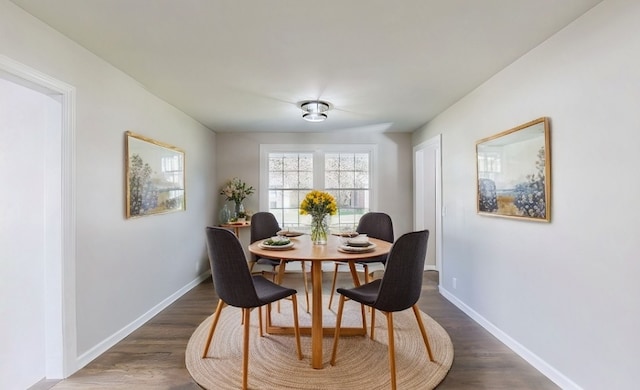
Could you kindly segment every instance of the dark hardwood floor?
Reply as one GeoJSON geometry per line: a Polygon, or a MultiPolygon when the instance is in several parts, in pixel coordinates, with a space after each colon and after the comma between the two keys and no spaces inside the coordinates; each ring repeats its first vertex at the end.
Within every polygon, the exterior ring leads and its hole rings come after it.
{"type": "MultiPolygon", "coordinates": [[[[198,385],[194,383],[185,367],[184,351],[190,335],[203,320],[214,312],[217,299],[210,279],[193,289],[132,334],[69,378],[60,382],[44,381],[31,388],[39,390],[52,388],[60,389],[199,389],[198,385]]],[[[419,304],[420,308],[441,324],[447,330],[454,344],[455,354],[452,369],[437,389],[558,389],[556,385],[523,360],[439,294],[437,288],[438,272],[429,271],[424,274],[423,290],[419,304]]],[[[286,277],[285,283],[298,289],[299,293],[303,293],[299,275],[291,274],[286,277]]],[[[350,278],[348,273],[340,273],[339,285],[349,286],[350,278]]],[[[331,273],[325,273],[323,286],[327,291],[330,286],[331,273]]]]}

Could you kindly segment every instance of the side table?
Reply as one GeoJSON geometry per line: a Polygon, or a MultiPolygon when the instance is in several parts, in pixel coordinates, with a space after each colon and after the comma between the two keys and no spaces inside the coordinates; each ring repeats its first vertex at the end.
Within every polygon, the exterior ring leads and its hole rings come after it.
{"type": "Polygon", "coordinates": [[[235,233],[236,237],[239,237],[239,230],[242,228],[247,228],[251,226],[251,225],[250,221],[246,222],[232,222],[224,224],[219,225],[224,228],[233,229],[234,233],[235,233]]]}

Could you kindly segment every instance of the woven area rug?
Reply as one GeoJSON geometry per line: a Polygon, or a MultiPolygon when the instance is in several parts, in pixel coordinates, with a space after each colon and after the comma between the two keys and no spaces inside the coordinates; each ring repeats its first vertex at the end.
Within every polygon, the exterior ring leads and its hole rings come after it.
{"type": "MultiPolygon", "coordinates": [[[[248,384],[250,389],[390,389],[386,318],[382,313],[376,313],[375,341],[363,336],[340,337],[335,367],[329,364],[333,340],[333,336],[325,336],[323,342],[323,369],[313,369],[310,365],[310,335],[301,336],[303,360],[297,360],[294,335],[259,335],[257,310],[253,310],[251,317],[248,384]]],[[[432,389],[444,379],[453,361],[453,346],[447,332],[429,316],[421,312],[422,317],[436,362],[430,362],[412,309],[394,314],[396,364],[398,389],[432,389]]],[[[241,388],[242,343],[243,329],[240,309],[227,306],[222,312],[207,358],[200,359],[213,316],[206,319],[193,334],[187,346],[186,355],[186,366],[192,377],[201,387],[211,390],[241,388]]],[[[358,326],[361,322],[359,306],[352,302],[347,302],[344,309],[342,326],[358,326]]],[[[292,324],[291,303],[284,301],[281,305],[281,312],[277,314],[274,304],[273,324],[292,324]]],[[[324,326],[332,326],[335,322],[335,312],[325,308],[324,326]]],[[[300,306],[299,313],[301,327],[310,324],[310,315],[300,306]]],[[[366,321],[370,327],[370,312],[366,321]]]]}

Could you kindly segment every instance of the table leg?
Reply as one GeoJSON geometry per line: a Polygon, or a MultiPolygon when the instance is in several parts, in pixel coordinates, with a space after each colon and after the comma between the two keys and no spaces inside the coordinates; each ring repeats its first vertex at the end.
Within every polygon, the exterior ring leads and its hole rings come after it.
{"type": "Polygon", "coordinates": [[[360,286],[360,283],[356,268],[355,261],[348,261],[349,268],[352,276],[352,278],[356,287],[360,286]]]}
{"type": "MultiPolygon", "coordinates": [[[[349,268],[352,275],[352,278],[356,287],[358,287],[361,285],[357,274],[355,261],[348,261],[349,268]]],[[[366,323],[365,310],[364,305],[361,304],[362,324],[363,324],[362,329],[365,335],[366,335],[366,323]]],[[[372,322],[373,320],[374,316],[372,314],[372,322]]]]}
{"type": "Polygon", "coordinates": [[[319,369],[323,368],[323,358],[322,345],[323,341],[322,306],[322,261],[311,261],[312,267],[312,327],[311,331],[312,345],[312,367],[315,369],[319,369]]]}

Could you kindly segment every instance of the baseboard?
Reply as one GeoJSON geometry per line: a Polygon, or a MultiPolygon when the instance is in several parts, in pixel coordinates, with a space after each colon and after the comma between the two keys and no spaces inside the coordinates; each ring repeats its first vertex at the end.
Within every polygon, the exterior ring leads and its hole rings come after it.
{"type": "Polygon", "coordinates": [[[122,340],[127,336],[144,324],[179,298],[206,279],[211,275],[210,271],[207,271],[168,297],[138,318],[103,341],[85,353],[79,356],[76,361],[76,366],[74,372],[82,368],[122,340]]]}
{"type": "Polygon", "coordinates": [[[582,388],[538,356],[523,346],[510,336],[497,327],[441,286],[439,286],[439,292],[447,299],[513,351],[561,388],[567,390],[582,390],[582,388]]]}

